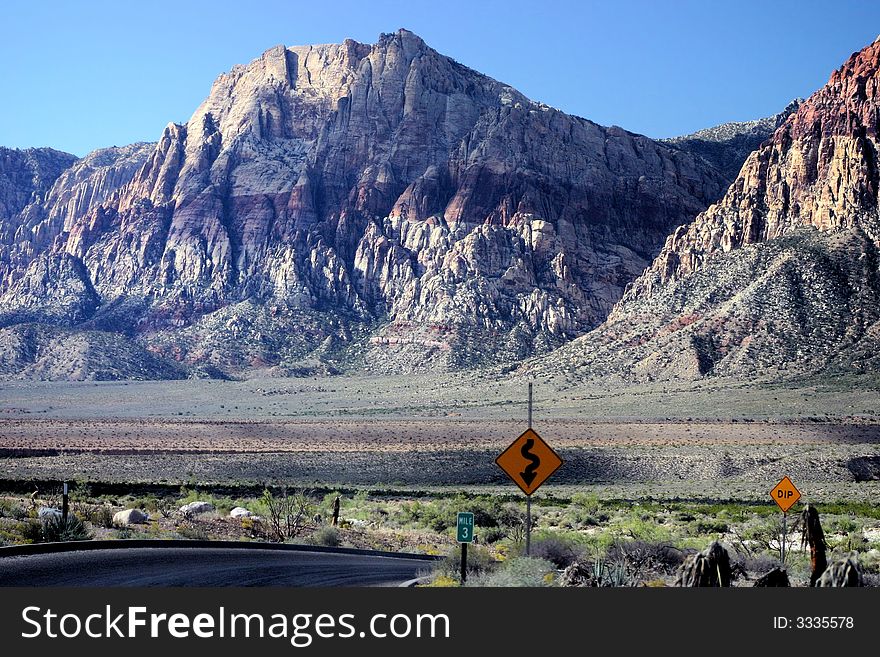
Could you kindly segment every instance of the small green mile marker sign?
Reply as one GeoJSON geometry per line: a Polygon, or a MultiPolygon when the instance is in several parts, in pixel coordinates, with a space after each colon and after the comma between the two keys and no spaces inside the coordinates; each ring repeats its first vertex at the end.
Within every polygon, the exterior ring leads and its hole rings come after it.
{"type": "Polygon", "coordinates": [[[457,516],[457,541],[460,543],[469,543],[473,542],[474,519],[474,514],[470,512],[459,512],[457,516]]]}

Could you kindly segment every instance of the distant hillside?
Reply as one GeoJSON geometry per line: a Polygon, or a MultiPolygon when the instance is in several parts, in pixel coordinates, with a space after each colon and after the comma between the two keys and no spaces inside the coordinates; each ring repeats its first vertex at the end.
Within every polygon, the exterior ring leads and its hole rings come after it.
{"type": "Polygon", "coordinates": [[[745,163],[724,198],[672,233],[651,266],[628,289],[603,326],[529,366],[531,371],[551,374],[560,370],[576,373],[577,378],[616,377],[633,380],[688,379],[721,375],[753,380],[757,377],[874,372],[880,367],[880,182],[880,39],[849,59],[832,74],[827,84],[805,101],[745,163]]]}
{"type": "Polygon", "coordinates": [[[772,135],[775,131],[802,103],[804,99],[795,99],[789,103],[783,111],[775,115],[751,121],[726,123],[699,131],[689,135],[661,140],[665,143],[676,146],[701,157],[714,166],[731,182],[735,179],[747,157],[772,135]]]}

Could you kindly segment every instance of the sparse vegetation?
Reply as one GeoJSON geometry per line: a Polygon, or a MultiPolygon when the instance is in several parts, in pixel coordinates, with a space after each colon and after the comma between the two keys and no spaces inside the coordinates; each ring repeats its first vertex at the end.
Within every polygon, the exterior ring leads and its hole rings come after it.
{"type": "Polygon", "coordinates": [[[314,506],[311,500],[306,494],[299,492],[289,492],[285,486],[277,496],[271,492],[268,488],[264,490],[262,499],[269,525],[269,538],[274,541],[283,542],[300,534],[303,530],[305,525],[312,516],[314,506]]]}
{"type": "MultiPolygon", "coordinates": [[[[14,494],[0,495],[0,541],[9,545],[43,540],[38,508],[60,506],[59,481],[74,471],[78,479],[71,508],[95,538],[151,537],[303,542],[439,554],[456,551],[454,528],[457,511],[472,511],[477,521],[472,555],[486,551],[488,563],[514,561],[524,554],[524,504],[513,486],[501,477],[492,460],[509,441],[512,427],[507,418],[523,409],[513,398],[516,385],[474,372],[440,377],[321,378],[163,383],[161,397],[143,384],[47,384],[47,389],[68,390],[49,411],[45,401],[50,395],[22,388],[17,421],[4,425],[0,461],[14,494]],[[131,418],[100,422],[85,410],[113,404],[121,389],[130,401],[131,418]],[[148,524],[111,528],[113,514],[130,507],[149,512],[148,524]],[[177,509],[198,499],[213,504],[215,512],[183,518],[177,509]],[[342,499],[338,528],[329,529],[335,497],[342,499]],[[145,408],[172,420],[138,420],[145,408]],[[252,517],[229,518],[234,507],[244,507],[252,517]],[[265,421],[269,409],[286,419],[265,421]],[[201,419],[176,419],[179,411],[201,419]]],[[[538,386],[540,398],[553,398],[552,407],[539,408],[539,430],[567,462],[533,500],[532,556],[551,562],[556,572],[574,563],[609,583],[671,582],[683,558],[718,539],[742,571],[733,584],[744,585],[781,564],[780,515],[766,494],[778,471],[790,475],[821,514],[830,563],[854,551],[865,564],[866,582],[880,567],[880,458],[877,454],[880,380],[866,375],[857,380],[770,381],[746,386],[717,380],[681,385],[674,382],[606,389],[554,381],[538,386]],[[611,422],[589,418],[625,416],[633,419],[611,422]],[[773,422],[767,408],[780,410],[773,422]]],[[[810,580],[809,556],[801,544],[800,526],[791,515],[785,565],[795,586],[810,580]]]]}
{"type": "MultiPolygon", "coordinates": [[[[533,530],[530,560],[518,565],[524,556],[523,505],[519,496],[488,494],[455,494],[377,490],[311,492],[281,487],[258,494],[218,494],[204,486],[142,496],[85,494],[77,499],[77,523],[95,538],[173,538],[194,540],[304,541],[313,545],[346,546],[448,555],[433,571],[429,581],[440,585],[458,582],[460,548],[455,542],[455,513],[465,510],[476,513],[475,543],[469,549],[470,584],[558,583],[562,571],[575,563],[595,586],[671,585],[684,559],[717,539],[729,550],[735,585],[746,586],[780,564],[780,516],[769,501],[763,504],[739,501],[700,502],[644,500],[637,503],[606,497],[599,488],[579,491],[566,498],[536,496],[533,502],[533,530]],[[155,511],[147,524],[112,528],[112,513],[139,505],[150,508],[166,508],[166,515],[155,511]],[[194,500],[209,500],[218,508],[244,507],[256,515],[232,519],[227,512],[214,511],[185,518],[176,509],[194,500]],[[330,525],[332,502],[338,494],[343,498],[339,528],[330,525]],[[536,574],[535,561],[551,565],[553,574],[547,582],[536,574]]],[[[857,553],[869,584],[880,575],[880,524],[875,507],[862,503],[835,502],[816,506],[822,515],[830,561],[857,553]]],[[[48,540],[75,540],[83,531],[49,525],[36,518],[36,507],[30,506],[31,518],[17,519],[31,502],[24,496],[0,496],[0,539],[5,544],[42,542],[48,540]]],[[[785,565],[794,586],[810,583],[809,551],[801,545],[801,526],[791,516],[785,565]]]]}
{"type": "Polygon", "coordinates": [[[82,505],[79,512],[82,516],[84,520],[90,523],[96,527],[105,528],[109,529],[113,527],[113,518],[114,514],[111,508],[102,504],[100,505],[82,505]]]}
{"type": "Polygon", "coordinates": [[[65,520],[60,516],[51,516],[43,520],[35,519],[29,519],[14,525],[15,535],[7,530],[7,536],[14,535],[19,539],[14,542],[28,544],[88,540],[93,536],[84,523],[75,514],[69,514],[65,520]]]}
{"type": "Polygon", "coordinates": [[[511,587],[541,587],[554,585],[557,575],[554,564],[543,559],[523,556],[514,558],[504,562],[496,569],[487,572],[483,575],[476,577],[467,583],[474,586],[511,587]]]}

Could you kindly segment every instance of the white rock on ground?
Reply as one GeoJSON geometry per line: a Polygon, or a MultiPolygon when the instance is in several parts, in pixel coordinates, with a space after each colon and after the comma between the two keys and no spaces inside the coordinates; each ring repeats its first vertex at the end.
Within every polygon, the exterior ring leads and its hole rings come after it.
{"type": "Polygon", "coordinates": [[[138,509],[128,509],[115,513],[113,519],[113,524],[118,525],[127,526],[133,524],[141,524],[146,522],[150,519],[147,515],[138,509]]]}
{"type": "Polygon", "coordinates": [[[210,503],[205,501],[195,501],[186,505],[185,505],[180,508],[180,512],[187,516],[196,515],[212,511],[214,510],[214,506],[210,503]]]}
{"type": "Polygon", "coordinates": [[[236,507],[230,511],[230,517],[235,518],[247,517],[248,518],[255,516],[251,511],[242,507],[236,507]]]}

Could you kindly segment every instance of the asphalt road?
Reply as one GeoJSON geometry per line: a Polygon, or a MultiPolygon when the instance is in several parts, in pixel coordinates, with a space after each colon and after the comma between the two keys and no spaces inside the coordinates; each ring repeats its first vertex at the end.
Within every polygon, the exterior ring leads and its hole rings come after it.
{"type": "Polygon", "coordinates": [[[195,548],[132,548],[123,549],[80,551],[0,558],[0,586],[302,586],[393,586],[416,577],[430,568],[430,563],[415,559],[354,554],[248,549],[195,548]]]}

